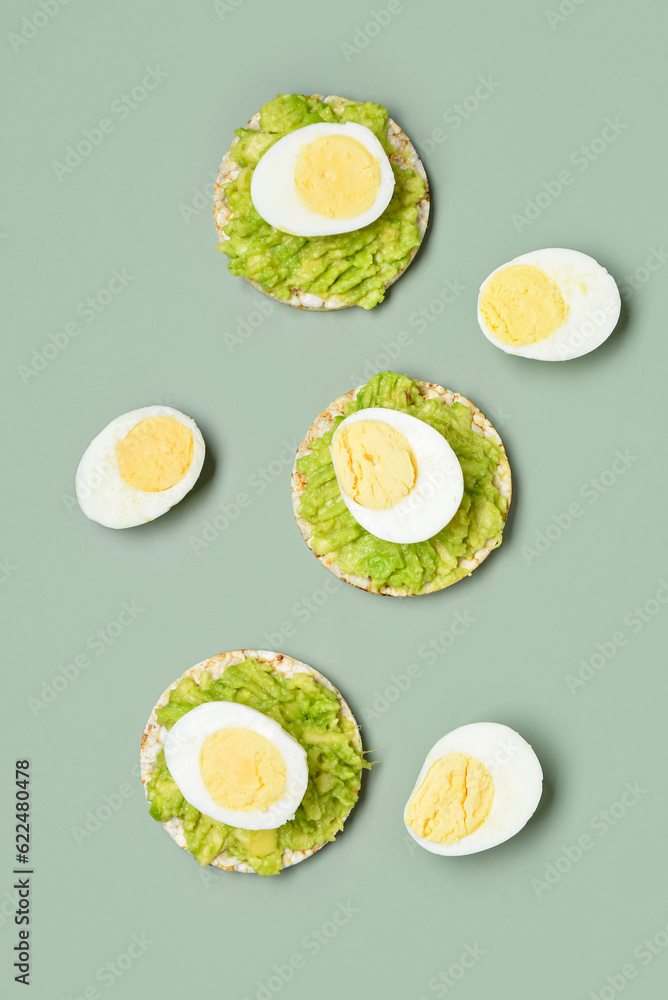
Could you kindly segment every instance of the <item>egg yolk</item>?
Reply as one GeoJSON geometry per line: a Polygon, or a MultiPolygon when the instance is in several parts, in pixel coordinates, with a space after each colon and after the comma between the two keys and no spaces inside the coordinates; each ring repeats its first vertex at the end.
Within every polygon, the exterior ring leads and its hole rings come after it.
{"type": "Polygon", "coordinates": [[[537,266],[518,264],[502,269],[490,277],[483,287],[480,302],[480,308],[487,327],[498,341],[513,346],[530,345],[546,339],[562,326],[569,311],[561,292],[555,281],[537,266]]]}
{"type": "Polygon", "coordinates": [[[407,823],[417,836],[435,843],[450,845],[471,834],[483,824],[491,809],[494,797],[494,785],[490,772],[479,760],[464,754],[450,754],[439,759],[430,768],[422,783],[411,800],[407,812],[407,823]]]}
{"type": "Polygon", "coordinates": [[[303,204],[311,211],[319,216],[331,219],[345,219],[357,216],[368,210],[374,204],[380,185],[380,168],[376,159],[363,143],[348,135],[333,134],[328,136],[321,136],[302,148],[295,167],[295,183],[297,192],[303,204]]]}
{"type": "Polygon", "coordinates": [[[200,760],[200,770],[203,782],[215,803],[224,808],[241,811],[262,810],[268,809],[283,796],[286,786],[286,771],[284,761],[279,751],[270,740],[256,732],[242,727],[226,727],[211,734],[203,743],[200,760]]]}
{"type": "Polygon", "coordinates": [[[116,456],[120,477],[138,490],[149,492],[159,492],[171,488],[183,478],[192,460],[193,450],[193,433],[173,416],[156,416],[138,422],[123,440],[116,442],[116,456]]]}
{"type": "Polygon", "coordinates": [[[367,509],[382,510],[391,508],[408,495],[415,482],[417,464],[408,440],[390,424],[374,420],[361,420],[346,425],[334,435],[331,452],[339,484],[346,495],[367,509]]]}

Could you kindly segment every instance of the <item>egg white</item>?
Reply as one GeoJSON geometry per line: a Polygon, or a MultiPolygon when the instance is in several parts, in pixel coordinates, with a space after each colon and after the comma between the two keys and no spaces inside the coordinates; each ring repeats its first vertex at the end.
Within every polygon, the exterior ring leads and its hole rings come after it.
{"type": "Polygon", "coordinates": [[[330,235],[355,231],[374,222],[382,213],[390,202],[396,181],[389,160],[380,142],[371,130],[357,123],[332,124],[328,123],[316,123],[296,130],[282,137],[264,153],[254,170],[251,182],[251,199],[259,215],[272,226],[287,233],[308,237],[330,235]],[[344,134],[361,142],[376,160],[380,169],[380,183],[373,205],[363,213],[346,219],[329,219],[308,209],[299,196],[295,183],[295,169],[302,149],[318,138],[333,134],[344,134]]]}
{"type": "Polygon", "coordinates": [[[191,805],[210,818],[236,828],[247,830],[276,829],[293,818],[306,790],[308,781],[307,751],[274,720],[250,707],[233,702],[215,701],[197,706],[180,718],[166,735],[164,742],[165,761],[172,776],[184,797],[191,805]],[[239,727],[251,730],[266,738],[275,746],[284,761],[286,772],[286,788],[282,797],[267,810],[234,810],[221,807],[212,798],[202,778],[200,767],[202,746],[208,737],[219,730],[228,727],[239,727]]]}
{"type": "Polygon", "coordinates": [[[384,510],[373,510],[365,507],[346,495],[337,477],[341,495],[348,509],[358,523],[376,537],[395,543],[420,542],[432,537],[448,524],[458,510],[463,494],[464,486],[462,469],[455,453],[443,436],[427,423],[412,415],[382,407],[372,407],[357,411],[346,418],[337,428],[332,440],[332,445],[337,435],[346,425],[363,420],[376,420],[389,424],[406,437],[416,459],[417,471],[415,483],[408,495],[391,508],[384,510]]]}
{"type": "Polygon", "coordinates": [[[164,514],[190,491],[199,477],[204,460],[205,446],[201,433],[192,419],[174,408],[160,405],[153,405],[131,411],[112,420],[93,440],[84,453],[76,472],[75,483],[77,499],[84,514],[89,518],[105,526],[117,529],[132,527],[144,523],[164,514]],[[182,479],[169,489],[157,492],[140,491],[120,477],[115,450],[117,442],[123,440],[137,423],[155,416],[172,416],[192,432],[193,442],[192,460],[182,479]]]}
{"type": "Polygon", "coordinates": [[[494,723],[473,723],[454,730],[442,737],[429,752],[404,809],[404,822],[411,837],[429,852],[440,855],[459,856],[477,853],[499,845],[517,834],[526,824],[536,810],[542,794],[542,769],[533,749],[518,733],[505,725],[494,723]],[[483,764],[491,774],[494,785],[494,797],[492,806],[486,819],[478,829],[451,845],[439,844],[417,836],[407,822],[408,807],[431,767],[436,761],[449,754],[464,754],[475,758],[483,764]]]}
{"type": "Polygon", "coordinates": [[[560,361],[573,359],[585,355],[598,347],[610,336],[618,322],[621,308],[621,298],[615,279],[595,259],[578,251],[561,248],[549,248],[526,253],[495,269],[481,285],[477,304],[478,321],[482,331],[489,341],[508,354],[546,361],[560,361]],[[550,336],[534,344],[515,346],[500,342],[487,326],[480,306],[483,289],[489,279],[499,271],[516,264],[531,265],[543,271],[556,283],[569,310],[565,322],[550,336]]]}

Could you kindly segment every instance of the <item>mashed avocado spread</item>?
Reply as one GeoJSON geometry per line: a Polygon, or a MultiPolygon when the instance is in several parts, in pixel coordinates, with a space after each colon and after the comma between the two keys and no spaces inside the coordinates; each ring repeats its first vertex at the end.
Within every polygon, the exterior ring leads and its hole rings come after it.
{"type": "Polygon", "coordinates": [[[348,574],[371,578],[374,587],[404,588],[413,595],[429,585],[438,590],[455,582],[470,572],[458,564],[458,559],[469,559],[492,538],[500,546],[508,499],[499,493],[492,480],[503,454],[496,444],[472,430],[472,409],[456,401],[451,407],[436,399],[425,399],[420,394],[418,383],[404,375],[385,372],[375,375],[348,406],[344,416],[366,407],[384,407],[405,412],[424,421],[441,433],[456,453],[463,471],[464,493],[459,509],[452,520],[438,534],[424,542],[401,544],[381,540],[361,527],[347,509],[339,490],[329,448],[334,431],[344,417],[337,417],[330,431],[311,442],[311,453],[297,460],[297,469],[307,481],[298,512],[312,531],[311,547],[317,555],[333,554],[338,568],[348,574]]]}
{"type": "Polygon", "coordinates": [[[260,116],[260,130],[240,128],[235,131],[239,141],[231,148],[230,159],[241,169],[237,177],[224,185],[224,193],[233,215],[223,232],[229,237],[217,247],[229,257],[229,269],[232,274],[252,279],[280,300],[289,300],[293,288],[344,304],[355,304],[369,310],[383,300],[386,283],[408,264],[411,250],[421,242],[417,224],[417,204],[425,193],[424,181],[410,165],[392,166],[395,177],[394,193],[388,207],[376,221],[362,229],[338,235],[311,237],[289,235],[272,227],[259,216],[252,203],[250,189],[253,170],[266,150],[288,132],[319,122],[358,123],[367,127],[376,135],[388,155],[395,152],[387,139],[388,111],[376,103],[326,103],[315,97],[296,95],[281,95],[263,106],[260,116]]]}
{"type": "Polygon", "coordinates": [[[272,671],[271,665],[249,659],[228,667],[220,679],[214,680],[203,670],[196,683],[191,677],[184,678],[170,694],[168,703],[157,712],[158,723],[169,729],[180,718],[197,705],[214,700],[237,702],[251,707],[274,719],[306,749],[309,774],[308,788],[294,818],[276,830],[243,831],[214,821],[198,811],[184,799],[165,764],[164,751],[160,750],[147,790],[151,817],[163,823],[174,817],[181,819],[188,849],[202,866],[208,865],[224,848],[261,875],[274,875],[282,869],[282,853],[285,849],[306,850],[333,839],[357,800],[362,769],[371,767],[355,745],[356,726],[342,715],[340,704],[335,694],[306,673],[299,673],[290,679],[272,671]]]}

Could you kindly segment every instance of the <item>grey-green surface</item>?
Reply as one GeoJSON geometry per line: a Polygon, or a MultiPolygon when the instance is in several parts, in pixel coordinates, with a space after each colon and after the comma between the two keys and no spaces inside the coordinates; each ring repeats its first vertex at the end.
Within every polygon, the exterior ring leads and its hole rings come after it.
{"type": "Polygon", "coordinates": [[[668,975],[665,813],[665,678],[661,639],[667,604],[650,601],[666,576],[664,435],[665,307],[666,7],[651,0],[448,4],[415,0],[378,4],[224,3],[68,3],[33,30],[21,21],[44,9],[36,2],[4,4],[2,80],[6,104],[0,251],[9,280],[4,294],[2,599],[4,614],[1,922],[4,996],[27,995],[12,979],[13,760],[28,756],[33,772],[33,998],[84,997],[362,998],[583,998],[656,1000],[668,975]],[[322,670],[347,696],[379,761],[343,836],[311,860],[271,880],[215,872],[209,880],[148,816],[136,773],[140,734],[157,695],[184,669],[216,651],[273,644],[322,670]],[[320,409],[386,362],[402,330],[411,336],[391,365],[466,394],[496,423],[512,459],[515,493],[504,547],[469,579],[435,596],[398,602],[338,586],[307,550],[292,519],[288,478],[293,448],[320,409]],[[240,345],[230,342],[267,300],[226,271],[210,216],[210,182],[233,131],[278,91],[338,93],[383,102],[421,148],[434,191],[431,233],[418,259],[378,309],[321,316],[276,306],[240,345]],[[545,794],[537,816],[514,841],[478,856],[440,860],[407,841],[402,808],[429,747],[450,728],[478,720],[504,721],[533,743],[545,770],[545,794]],[[482,338],[474,318],[477,286],[495,265],[543,245],[590,252],[622,282],[635,273],[619,328],[604,347],[582,360],[554,365],[509,358],[482,338]],[[210,449],[207,470],[194,494],[156,523],[117,533],[86,520],[72,501],[74,471],[88,441],[115,415],[152,402],[169,402],[197,419],[210,449]],[[618,631],[626,642],[587,683],[570,691],[566,680],[618,631]],[[114,128],[69,174],[53,167],[104,117],[114,128]],[[252,499],[248,508],[195,554],[193,541],[241,491],[252,499]],[[575,179],[525,226],[512,220],[566,168],[575,179]],[[81,330],[33,378],[22,369],[72,320],[81,330]],[[116,620],[124,601],[143,609],[99,655],[89,637],[116,620]],[[106,287],[116,269],[128,282],[90,323],[78,306],[106,287]],[[45,688],[81,652],[91,664],[42,707],[45,688]],[[601,136],[607,118],[617,122],[617,136],[582,169],[581,148],[601,136]],[[532,555],[537,538],[575,502],[583,512],[532,555]],[[125,114],[117,102],[141,84],[150,66],[160,82],[125,114]],[[447,634],[457,614],[476,620],[453,642],[447,634]],[[104,969],[126,953],[133,934],[145,940],[114,972],[104,969]],[[435,664],[419,648],[445,632],[435,664]],[[449,281],[459,291],[444,308],[432,304],[449,281]],[[422,671],[396,698],[404,674],[412,662],[422,671]],[[626,470],[609,474],[617,452],[628,453],[626,470]],[[577,861],[571,846],[587,835],[592,843],[577,861]],[[292,956],[300,967],[283,983],[292,956]]]}

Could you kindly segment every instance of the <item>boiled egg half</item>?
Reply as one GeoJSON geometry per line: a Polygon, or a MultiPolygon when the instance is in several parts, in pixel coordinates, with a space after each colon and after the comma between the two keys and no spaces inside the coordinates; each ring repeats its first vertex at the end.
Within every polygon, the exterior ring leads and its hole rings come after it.
{"type": "Polygon", "coordinates": [[[86,516],[103,525],[117,529],[135,526],[154,519],[163,514],[182,499],[192,488],[199,477],[204,460],[205,444],[197,425],[190,417],[168,406],[152,405],[131,411],[112,420],[93,440],[84,453],[76,473],[76,494],[80,507],[86,516]]]}
{"type": "Polygon", "coordinates": [[[529,252],[494,270],[481,286],[478,299],[478,320],[482,331],[489,341],[508,354],[548,361],[570,360],[586,354],[598,347],[609,337],[618,322],[621,306],[620,293],[613,277],[593,258],[581,252],[560,248],[551,248],[529,252]]]}
{"type": "Polygon", "coordinates": [[[371,130],[358,123],[331,124],[317,123],[303,127],[285,135],[266,151],[255,168],[251,181],[251,199],[259,215],[273,227],[290,234],[309,237],[330,235],[354,231],[372,223],[381,215],[391,200],[395,179],[389,160],[380,142],[371,130]]]}
{"type": "Polygon", "coordinates": [[[358,523],[376,537],[395,543],[420,542],[432,537],[448,524],[459,508],[464,488],[462,469],[455,453],[443,436],[428,424],[412,415],[381,407],[370,407],[355,412],[343,420],[335,430],[330,448],[334,468],[341,495],[348,509],[358,523]]]}
{"type": "Polygon", "coordinates": [[[169,731],[164,742],[165,761],[173,778],[187,802],[213,820],[244,830],[276,829],[293,818],[307,788],[308,772],[306,753],[302,746],[273,719],[245,705],[221,701],[199,705],[182,716],[169,731]]]}
{"type": "Polygon", "coordinates": [[[542,769],[533,749],[517,732],[504,725],[493,723],[475,723],[455,729],[437,742],[427,756],[404,811],[404,822],[409,835],[430,853],[453,856],[473,854],[499,845],[519,832],[535,812],[542,793],[542,769]]]}

